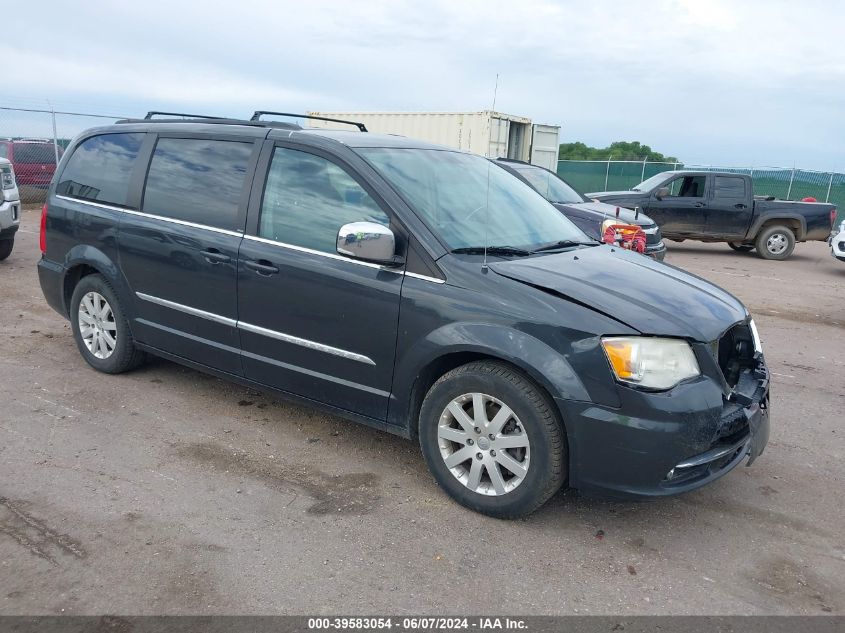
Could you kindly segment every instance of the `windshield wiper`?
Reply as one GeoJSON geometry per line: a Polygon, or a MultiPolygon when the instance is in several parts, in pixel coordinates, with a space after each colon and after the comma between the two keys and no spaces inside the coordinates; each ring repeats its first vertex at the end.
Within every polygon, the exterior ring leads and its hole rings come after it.
{"type": "MultiPolygon", "coordinates": [[[[511,246],[487,246],[486,253],[492,255],[502,255],[525,256],[531,255],[532,251],[527,250],[511,246]]],[[[471,247],[462,247],[450,250],[453,254],[485,254],[485,246],[473,246],[471,247]]]]}
{"type": "Polygon", "coordinates": [[[595,246],[599,244],[599,242],[583,242],[571,240],[561,240],[533,249],[531,253],[543,252],[578,246],[595,246]]]}

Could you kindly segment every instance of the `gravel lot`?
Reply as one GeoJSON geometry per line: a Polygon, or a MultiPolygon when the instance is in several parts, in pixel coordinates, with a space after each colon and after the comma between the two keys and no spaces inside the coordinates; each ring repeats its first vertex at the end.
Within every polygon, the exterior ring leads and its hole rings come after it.
{"type": "Polygon", "coordinates": [[[668,261],[709,279],[740,296],[756,317],[774,379],[771,442],[752,468],[740,467],[708,488],[680,497],[645,503],[610,503],[563,492],[526,521],[504,522],[477,515],[451,502],[428,474],[417,446],[408,441],[285,403],[158,359],[130,374],[111,377],[91,371],[76,351],[67,322],[46,306],[36,276],[38,210],[26,210],[14,253],[0,267],[0,521],[0,614],[302,613],[701,614],[816,614],[845,612],[845,511],[841,500],[845,477],[845,393],[845,269],[821,243],[799,244],[792,259],[782,264],[732,252],[725,245],[671,244],[668,261]]]}

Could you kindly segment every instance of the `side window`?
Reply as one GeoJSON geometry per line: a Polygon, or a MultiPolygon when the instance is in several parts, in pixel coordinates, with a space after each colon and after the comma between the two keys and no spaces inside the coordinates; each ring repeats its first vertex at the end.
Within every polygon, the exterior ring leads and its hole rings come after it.
{"type": "Polygon", "coordinates": [[[95,136],[87,139],[77,146],[63,170],[56,188],[57,194],[88,200],[125,206],[127,202],[129,180],[141,145],[144,137],[144,133],[117,133],[95,136]]]}
{"type": "Polygon", "coordinates": [[[661,186],[669,189],[671,197],[703,197],[705,192],[706,176],[687,176],[675,178],[661,186]]]}
{"type": "Polygon", "coordinates": [[[6,143],[4,143],[0,142],[0,158],[8,158],[8,149],[6,143]]]}
{"type": "Polygon", "coordinates": [[[366,220],[389,226],[389,218],[369,195],[346,171],[326,159],[301,151],[276,147],[270,167],[262,203],[259,227],[260,237],[324,252],[335,253],[337,233],[341,226],[347,223],[366,220]]]}
{"type": "Polygon", "coordinates": [[[746,182],[743,178],[722,176],[715,176],[715,190],[714,194],[716,198],[735,198],[744,199],[746,196],[746,182]]]}
{"type": "Polygon", "coordinates": [[[153,214],[223,229],[234,230],[242,228],[238,225],[238,208],[245,181],[248,162],[253,150],[253,143],[213,140],[160,138],[157,142],[148,173],[143,200],[143,211],[153,214]]]}

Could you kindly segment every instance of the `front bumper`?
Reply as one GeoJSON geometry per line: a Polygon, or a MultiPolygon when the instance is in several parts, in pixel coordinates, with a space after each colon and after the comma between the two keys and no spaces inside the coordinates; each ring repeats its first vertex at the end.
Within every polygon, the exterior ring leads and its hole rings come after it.
{"type": "Polygon", "coordinates": [[[647,246],[643,254],[657,261],[664,261],[666,255],[667,249],[665,243],[661,241],[659,244],[652,246],[647,246]]]}
{"type": "Polygon", "coordinates": [[[769,439],[769,374],[761,355],[756,369],[745,371],[729,397],[725,397],[722,385],[706,375],[679,385],[668,392],[650,393],[620,387],[621,407],[615,408],[589,403],[558,400],[567,428],[570,460],[570,486],[586,494],[623,498],[668,496],[699,488],[723,476],[747,458],[749,466],[763,451],[769,439]]]}

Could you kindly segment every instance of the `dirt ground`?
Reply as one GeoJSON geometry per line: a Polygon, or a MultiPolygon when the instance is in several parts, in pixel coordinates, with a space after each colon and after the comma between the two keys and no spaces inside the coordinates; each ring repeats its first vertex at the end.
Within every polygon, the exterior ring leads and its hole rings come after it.
{"type": "Polygon", "coordinates": [[[766,451],[751,468],[740,467],[707,488],[679,497],[640,503],[597,502],[565,491],[527,520],[504,522],[473,513],[448,500],[428,473],[417,446],[399,438],[285,403],[159,359],[121,377],[97,374],[86,365],[75,348],[67,323],[46,305],[36,278],[38,210],[27,210],[13,255],[0,266],[0,613],[9,614],[436,613],[571,614],[816,614],[845,612],[845,509],[841,500],[845,476],[845,379],[845,265],[834,260],[822,243],[799,244],[791,261],[770,262],[717,245],[671,243],[668,261],[724,286],[741,298],[755,315],[773,376],[772,437],[766,451]]]}

